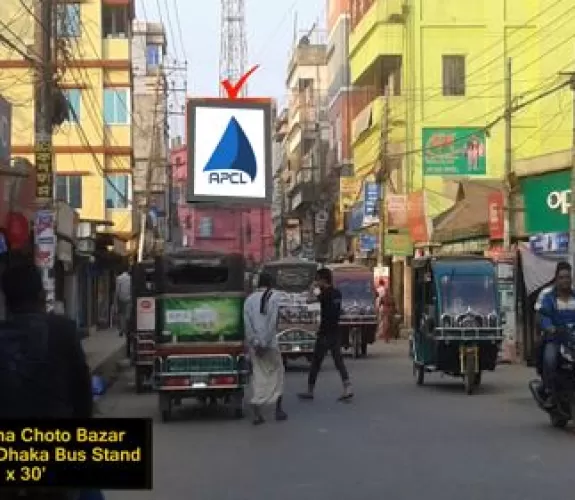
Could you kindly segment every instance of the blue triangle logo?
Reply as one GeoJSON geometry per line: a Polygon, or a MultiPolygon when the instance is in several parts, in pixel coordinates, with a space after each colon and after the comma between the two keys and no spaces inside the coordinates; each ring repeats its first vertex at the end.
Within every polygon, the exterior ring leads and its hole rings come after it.
{"type": "Polygon", "coordinates": [[[242,172],[249,176],[253,183],[257,174],[257,164],[254,152],[250,142],[241,126],[234,116],[229,122],[219,142],[203,170],[205,172],[209,172],[225,170],[234,170],[242,172]]]}

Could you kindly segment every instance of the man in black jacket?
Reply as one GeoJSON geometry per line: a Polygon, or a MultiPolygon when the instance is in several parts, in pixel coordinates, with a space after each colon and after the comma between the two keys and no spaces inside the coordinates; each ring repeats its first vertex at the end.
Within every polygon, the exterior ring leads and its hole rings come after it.
{"type": "Polygon", "coordinates": [[[344,389],[339,401],[349,400],[354,396],[347,370],[344,363],[341,351],[341,335],[339,329],[339,321],[341,313],[342,299],[341,292],[333,286],[332,272],[326,268],[318,269],[316,276],[317,294],[319,298],[321,318],[308,379],[308,391],[298,395],[300,399],[309,400],[313,399],[316,380],[327,352],[331,352],[334,363],[341,376],[344,389]]]}
{"type": "Polygon", "coordinates": [[[47,313],[42,279],[39,269],[29,260],[21,260],[8,265],[2,277],[2,287],[6,303],[7,321],[0,323],[0,418],[91,418],[93,410],[91,375],[74,322],[66,317],[47,313]]]}

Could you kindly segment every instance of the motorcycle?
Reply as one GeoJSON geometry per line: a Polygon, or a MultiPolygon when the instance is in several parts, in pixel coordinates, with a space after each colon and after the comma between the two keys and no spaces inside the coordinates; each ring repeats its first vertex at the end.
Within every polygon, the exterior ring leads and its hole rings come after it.
{"type": "Polygon", "coordinates": [[[549,414],[552,427],[558,428],[564,428],[570,420],[575,420],[575,325],[571,325],[567,328],[558,329],[553,340],[559,344],[559,359],[556,377],[555,387],[552,388],[552,394],[553,404],[549,407],[542,405],[538,392],[542,382],[537,379],[530,382],[529,387],[534,398],[541,409],[549,414]]]}

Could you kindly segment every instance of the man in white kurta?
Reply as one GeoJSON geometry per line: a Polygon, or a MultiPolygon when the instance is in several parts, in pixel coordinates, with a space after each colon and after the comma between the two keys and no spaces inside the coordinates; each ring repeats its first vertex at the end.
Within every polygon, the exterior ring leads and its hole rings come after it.
{"type": "Polygon", "coordinates": [[[253,369],[252,381],[253,395],[251,402],[254,413],[254,424],[257,425],[265,422],[261,410],[264,405],[276,404],[275,416],[278,421],[286,420],[287,416],[282,407],[282,401],[284,382],[284,368],[282,358],[277,339],[277,329],[279,305],[282,293],[271,289],[271,276],[261,273],[259,281],[259,288],[247,298],[244,307],[244,322],[246,338],[249,348],[253,369]]]}

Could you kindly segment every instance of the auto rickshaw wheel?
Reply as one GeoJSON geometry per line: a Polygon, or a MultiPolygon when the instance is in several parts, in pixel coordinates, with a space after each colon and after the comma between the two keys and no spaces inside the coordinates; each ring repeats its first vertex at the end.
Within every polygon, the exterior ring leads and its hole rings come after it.
{"type": "Polygon", "coordinates": [[[141,395],[144,391],[144,382],[145,376],[142,369],[138,367],[137,367],[135,371],[135,379],[136,393],[141,395]]]}
{"type": "Polygon", "coordinates": [[[171,420],[172,412],[172,398],[169,394],[161,393],[159,395],[159,404],[161,415],[162,422],[168,422],[171,420]]]}
{"type": "Polygon", "coordinates": [[[416,378],[416,384],[420,386],[424,384],[425,376],[425,369],[424,365],[420,364],[418,364],[414,362],[413,365],[413,371],[414,375],[416,378]]]}
{"type": "Polygon", "coordinates": [[[242,389],[236,392],[231,396],[231,400],[233,407],[233,412],[234,418],[239,419],[244,418],[244,390],[242,389]]]}
{"type": "Polygon", "coordinates": [[[478,375],[481,376],[476,370],[475,361],[475,357],[474,353],[466,353],[465,360],[465,376],[464,374],[465,389],[467,394],[471,395],[476,387],[477,387],[476,382],[478,379],[478,375]]]}
{"type": "Polygon", "coordinates": [[[353,357],[356,359],[361,357],[362,353],[362,334],[360,329],[356,328],[352,328],[350,334],[351,338],[351,342],[353,350],[353,357]]]}
{"type": "Polygon", "coordinates": [[[551,425],[555,428],[557,428],[561,429],[565,428],[568,423],[568,419],[562,416],[552,413],[550,416],[551,425]]]}

